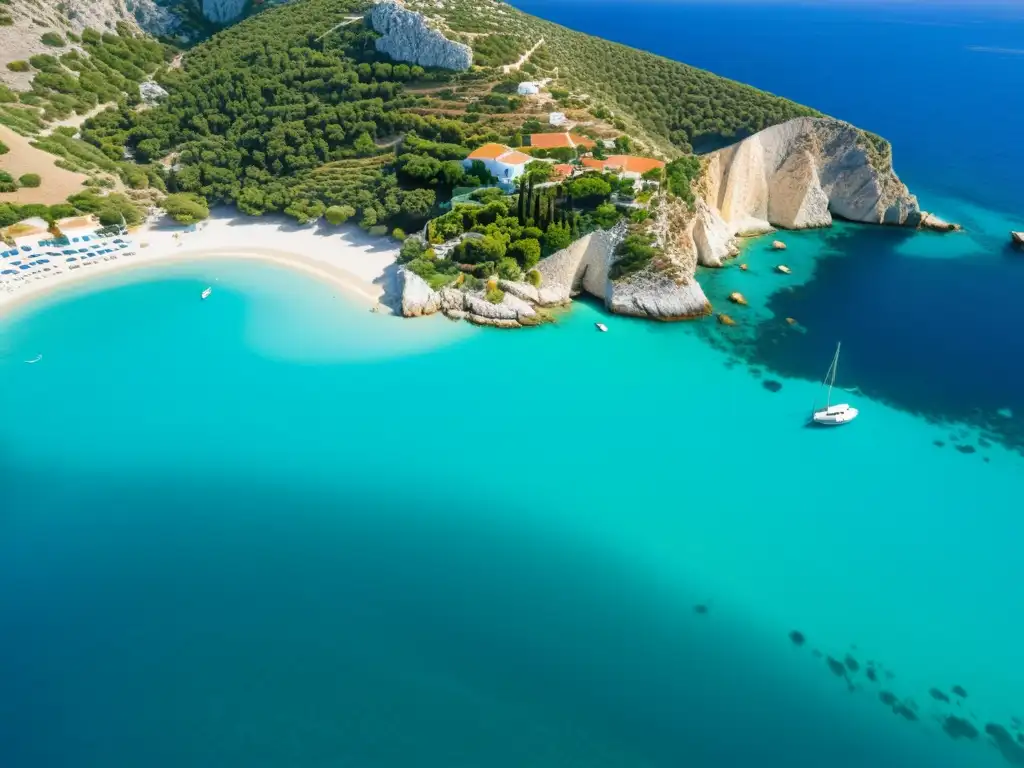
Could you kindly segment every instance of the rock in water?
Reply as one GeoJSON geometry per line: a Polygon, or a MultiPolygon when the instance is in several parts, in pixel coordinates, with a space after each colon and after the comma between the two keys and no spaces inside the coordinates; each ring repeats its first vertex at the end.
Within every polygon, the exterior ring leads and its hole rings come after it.
{"type": "Polygon", "coordinates": [[[376,49],[395,60],[417,64],[424,67],[435,67],[459,71],[468,70],[472,63],[473,52],[469,46],[447,39],[442,32],[431,27],[423,14],[408,10],[394,0],[385,0],[375,5],[371,13],[371,22],[374,29],[383,36],[376,41],[376,49]]]}
{"type": "Polygon", "coordinates": [[[217,24],[225,24],[234,21],[241,15],[247,0],[202,0],[202,11],[205,18],[217,24]]]}
{"type": "Polygon", "coordinates": [[[779,240],[775,240],[772,244],[772,250],[786,250],[787,248],[786,244],[779,240]]]}
{"type": "Polygon", "coordinates": [[[441,307],[441,296],[436,292],[419,276],[407,269],[399,269],[397,276],[401,295],[402,314],[406,317],[414,317],[435,314],[441,307]]]}
{"type": "Polygon", "coordinates": [[[730,301],[739,305],[747,305],[748,303],[744,296],[739,292],[733,292],[728,297],[730,301]]]}
{"type": "Polygon", "coordinates": [[[720,313],[718,316],[718,322],[723,325],[730,326],[735,326],[736,324],[735,320],[730,316],[724,313],[720,313]]]}
{"type": "Polygon", "coordinates": [[[1012,242],[1019,247],[1024,247],[1024,232],[1011,232],[1011,242],[1012,242]]]}

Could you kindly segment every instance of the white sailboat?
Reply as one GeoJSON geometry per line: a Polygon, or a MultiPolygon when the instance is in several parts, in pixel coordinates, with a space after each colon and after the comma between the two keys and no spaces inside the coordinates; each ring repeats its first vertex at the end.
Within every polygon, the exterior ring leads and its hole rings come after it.
{"type": "Polygon", "coordinates": [[[834,357],[822,385],[828,384],[828,391],[826,408],[822,410],[814,410],[812,414],[812,421],[817,424],[832,426],[843,425],[855,419],[859,413],[858,409],[845,404],[831,405],[831,395],[835,382],[841,346],[841,342],[837,347],[834,357]]]}
{"type": "Polygon", "coordinates": [[[206,299],[212,294],[212,287],[208,287],[202,292],[201,297],[201,299],[205,300],[206,299]]]}

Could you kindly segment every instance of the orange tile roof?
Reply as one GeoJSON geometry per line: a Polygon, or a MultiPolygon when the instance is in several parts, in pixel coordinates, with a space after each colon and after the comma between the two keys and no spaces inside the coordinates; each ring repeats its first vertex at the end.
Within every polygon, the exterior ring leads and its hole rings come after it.
{"type": "Polygon", "coordinates": [[[489,143],[483,145],[468,155],[468,160],[493,160],[508,152],[512,151],[508,146],[495,143],[489,143]]]}
{"type": "Polygon", "coordinates": [[[590,169],[604,171],[606,165],[605,161],[590,157],[582,157],[582,163],[586,168],[590,169]]]}
{"type": "Polygon", "coordinates": [[[563,177],[571,175],[573,170],[573,166],[569,164],[557,164],[553,166],[554,173],[559,176],[563,176],[563,177]]]}
{"type": "Polygon", "coordinates": [[[518,151],[510,151],[497,158],[499,162],[510,165],[521,165],[533,161],[533,157],[518,151]]]}
{"type": "Polygon", "coordinates": [[[626,171],[634,173],[643,174],[653,169],[665,167],[665,162],[651,158],[627,155],[616,155],[614,156],[609,156],[607,162],[608,167],[620,168],[626,171]]]}
{"type": "Polygon", "coordinates": [[[575,134],[569,134],[569,137],[575,146],[581,146],[587,149],[592,149],[597,146],[595,141],[586,137],[575,134]]]}
{"type": "Polygon", "coordinates": [[[530,146],[534,148],[550,149],[563,147],[570,148],[571,144],[567,133],[543,133],[530,135],[530,146]]]}

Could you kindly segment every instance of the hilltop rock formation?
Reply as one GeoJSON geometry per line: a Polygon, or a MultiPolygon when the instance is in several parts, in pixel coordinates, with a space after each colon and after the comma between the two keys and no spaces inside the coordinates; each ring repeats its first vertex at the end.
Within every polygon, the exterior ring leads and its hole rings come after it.
{"type": "Polygon", "coordinates": [[[762,131],[736,144],[708,155],[704,181],[704,199],[717,210],[735,234],[769,231],[773,227],[796,229],[830,226],[834,216],[856,222],[932,228],[944,230],[956,228],[920,210],[918,202],[892,170],[889,157],[873,147],[865,133],[847,123],[827,118],[797,118],[762,131]]]}
{"type": "Polygon", "coordinates": [[[218,24],[225,24],[235,20],[240,17],[245,7],[246,0],[202,0],[202,10],[203,14],[208,20],[218,24]]]}
{"type": "Polygon", "coordinates": [[[417,64],[424,67],[436,67],[459,71],[469,70],[473,55],[471,48],[464,44],[449,40],[438,30],[430,26],[424,15],[407,9],[394,0],[384,0],[374,5],[370,17],[373,29],[383,36],[376,41],[376,49],[396,60],[417,64]]]}

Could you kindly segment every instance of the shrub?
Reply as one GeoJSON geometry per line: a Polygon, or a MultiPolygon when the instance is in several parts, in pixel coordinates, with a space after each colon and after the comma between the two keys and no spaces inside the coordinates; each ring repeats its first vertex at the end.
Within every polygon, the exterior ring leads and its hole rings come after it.
{"type": "Polygon", "coordinates": [[[31,68],[28,62],[24,60],[15,60],[7,63],[7,67],[10,71],[17,72],[27,72],[31,68]]]}
{"type": "Polygon", "coordinates": [[[653,245],[653,239],[649,236],[631,234],[625,238],[616,250],[617,261],[611,266],[610,275],[611,279],[615,280],[638,271],[647,266],[658,251],[653,245]]]}
{"type": "Polygon", "coordinates": [[[58,34],[54,32],[46,32],[40,38],[41,42],[52,47],[63,47],[67,42],[58,34]]]}
{"type": "Polygon", "coordinates": [[[386,225],[377,225],[369,228],[368,233],[372,236],[376,237],[380,237],[384,236],[388,234],[388,229],[386,225]]]}
{"type": "Polygon", "coordinates": [[[610,228],[619,220],[619,213],[616,207],[610,203],[605,203],[598,206],[594,212],[594,220],[601,228],[610,228]]]}
{"type": "Polygon", "coordinates": [[[523,239],[515,242],[510,245],[507,252],[509,256],[513,258],[521,265],[523,269],[531,269],[539,262],[541,254],[541,249],[540,242],[535,239],[523,239]]]}
{"type": "Polygon", "coordinates": [[[556,224],[552,224],[544,235],[544,245],[547,250],[552,253],[563,249],[572,243],[572,234],[570,228],[566,225],[556,224]]]}
{"type": "Polygon", "coordinates": [[[6,154],[10,151],[8,146],[1,141],[0,142],[0,155],[2,155],[6,154]]]}
{"type": "Polygon", "coordinates": [[[326,220],[332,225],[337,226],[343,224],[355,215],[356,211],[353,207],[346,205],[338,205],[328,207],[324,214],[326,220]]]}
{"type": "Polygon", "coordinates": [[[505,293],[495,285],[494,287],[488,287],[488,288],[485,294],[485,299],[492,304],[499,304],[504,300],[505,293]]]}
{"type": "Polygon", "coordinates": [[[405,232],[400,227],[395,227],[392,232],[392,236],[396,241],[402,242],[406,240],[407,236],[405,232]]]}
{"type": "Polygon", "coordinates": [[[542,276],[538,269],[531,269],[527,274],[527,279],[530,284],[537,288],[541,287],[542,281],[542,276]]]}
{"type": "Polygon", "coordinates": [[[41,184],[41,179],[40,175],[32,173],[22,175],[19,179],[19,184],[24,187],[31,188],[38,188],[41,184]]]}
{"type": "Polygon", "coordinates": [[[407,238],[402,244],[397,261],[400,263],[408,263],[424,255],[425,247],[420,238],[407,238]]]}
{"type": "Polygon", "coordinates": [[[507,280],[517,281],[521,279],[522,273],[519,265],[515,259],[510,257],[506,257],[499,260],[497,267],[499,276],[507,280]]]}
{"type": "Polygon", "coordinates": [[[177,223],[189,225],[205,219],[209,216],[209,209],[206,200],[200,196],[193,193],[177,193],[168,196],[164,201],[163,205],[164,209],[177,223]]]}
{"type": "Polygon", "coordinates": [[[14,103],[18,101],[17,94],[5,85],[0,82],[0,103],[14,103]]]}

